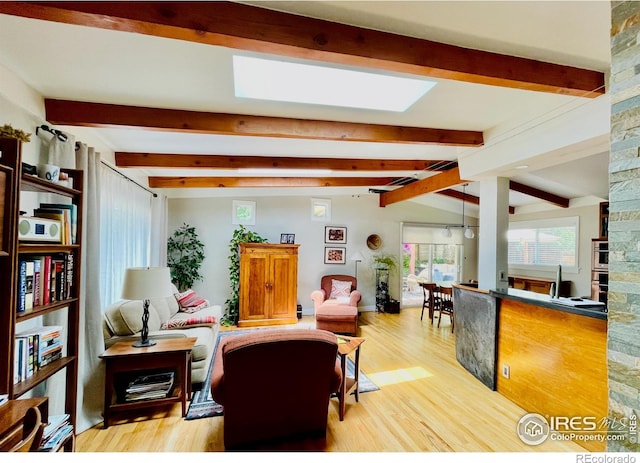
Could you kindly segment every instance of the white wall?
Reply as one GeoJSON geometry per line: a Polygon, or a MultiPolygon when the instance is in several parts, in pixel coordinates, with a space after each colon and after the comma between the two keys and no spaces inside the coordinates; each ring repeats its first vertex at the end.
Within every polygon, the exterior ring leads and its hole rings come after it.
{"type": "MultiPolygon", "coordinates": [[[[461,215],[410,202],[404,202],[382,208],[378,206],[378,194],[368,194],[357,196],[346,195],[320,198],[331,199],[331,222],[311,221],[311,197],[245,197],[236,199],[256,201],[256,226],[246,227],[275,243],[279,242],[281,233],[295,233],[295,241],[300,244],[298,266],[298,303],[302,305],[304,314],[313,314],[313,306],[310,296],[311,292],[319,287],[320,277],[325,274],[340,273],[355,275],[355,262],[347,260],[358,250],[365,256],[365,261],[358,264],[358,288],[364,296],[360,304],[361,310],[373,310],[375,303],[375,276],[370,258],[373,252],[366,247],[366,238],[373,233],[380,235],[384,245],[376,252],[400,254],[400,222],[413,222],[461,223],[461,215]],[[347,257],[346,264],[324,265],[324,233],[326,225],[347,227],[347,241],[346,245],[347,257]]],[[[229,253],[228,244],[237,226],[233,225],[231,215],[233,198],[204,198],[200,199],[169,199],[169,234],[183,223],[195,226],[201,240],[204,244],[206,257],[203,266],[204,280],[196,284],[194,289],[213,303],[222,305],[229,296],[228,257],[229,253]]],[[[464,271],[475,273],[463,275],[465,279],[475,278],[477,240],[469,240],[464,271]]],[[[400,280],[391,278],[392,297],[400,299],[400,280]]]]}

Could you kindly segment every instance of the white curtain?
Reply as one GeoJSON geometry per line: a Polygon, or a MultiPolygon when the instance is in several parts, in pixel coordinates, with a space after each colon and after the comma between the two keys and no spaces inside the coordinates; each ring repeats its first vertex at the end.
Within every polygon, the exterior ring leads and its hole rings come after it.
{"type": "Polygon", "coordinates": [[[76,162],[77,168],[84,171],[83,233],[82,241],[83,249],[81,260],[81,307],[79,345],[79,378],[76,432],[80,433],[102,421],[104,372],[99,356],[104,350],[104,341],[102,331],[102,317],[100,291],[100,270],[101,266],[100,253],[94,251],[99,249],[101,232],[100,221],[100,154],[83,143],[76,143],[76,162]]]}
{"type": "MultiPolygon", "coordinates": [[[[78,352],[78,373],[76,433],[79,433],[102,421],[101,417],[103,398],[104,372],[98,356],[104,351],[104,342],[102,333],[101,306],[99,290],[100,284],[99,274],[100,262],[99,253],[91,251],[99,248],[100,238],[100,222],[99,181],[98,172],[101,155],[83,143],[74,143],[76,160],[73,164],[66,153],[64,162],[66,166],[84,171],[83,200],[82,216],[83,220],[82,235],[82,249],[80,265],[81,271],[79,300],[80,306],[78,352]]],[[[64,413],[65,377],[64,372],[59,372],[43,384],[44,390],[43,395],[50,397],[50,415],[64,413]]],[[[66,313],[58,312],[43,317],[46,325],[66,325],[66,313]]]]}
{"type": "Polygon", "coordinates": [[[121,299],[122,285],[126,268],[131,267],[140,267],[150,265],[150,247],[152,207],[152,194],[106,165],[101,165],[101,183],[102,197],[101,219],[103,233],[99,249],[102,256],[102,264],[100,268],[102,285],[101,292],[103,308],[121,299]]]}
{"type": "Polygon", "coordinates": [[[167,260],[168,218],[168,200],[166,196],[159,194],[152,198],[151,233],[150,250],[151,248],[150,266],[167,266],[167,260]]]}

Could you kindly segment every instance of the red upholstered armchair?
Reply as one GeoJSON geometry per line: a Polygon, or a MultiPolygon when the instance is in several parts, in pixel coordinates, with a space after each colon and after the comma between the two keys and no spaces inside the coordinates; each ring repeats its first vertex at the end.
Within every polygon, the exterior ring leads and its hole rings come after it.
{"type": "Polygon", "coordinates": [[[314,307],[316,310],[326,301],[330,299],[335,299],[334,304],[337,303],[349,305],[356,307],[361,299],[361,293],[357,289],[357,279],[349,275],[324,275],[321,280],[321,289],[313,291],[311,294],[311,298],[314,302],[314,307]],[[343,294],[338,298],[331,298],[332,292],[332,281],[336,280],[340,282],[346,282],[350,283],[349,293],[343,294]]]}
{"type": "Polygon", "coordinates": [[[335,334],[323,330],[303,329],[269,329],[247,334],[229,336],[221,340],[217,350],[211,381],[211,389],[214,400],[224,406],[224,443],[227,450],[244,450],[257,449],[264,445],[285,441],[290,445],[300,437],[325,437],[326,433],[329,401],[331,394],[339,391],[342,377],[340,363],[337,357],[338,344],[335,334]]]}
{"type": "Polygon", "coordinates": [[[311,298],[314,302],[316,328],[331,331],[335,333],[346,333],[352,335],[357,335],[357,330],[358,312],[357,305],[361,298],[361,294],[357,289],[357,282],[356,278],[348,275],[327,275],[322,277],[321,282],[321,289],[312,292],[311,298]]]}

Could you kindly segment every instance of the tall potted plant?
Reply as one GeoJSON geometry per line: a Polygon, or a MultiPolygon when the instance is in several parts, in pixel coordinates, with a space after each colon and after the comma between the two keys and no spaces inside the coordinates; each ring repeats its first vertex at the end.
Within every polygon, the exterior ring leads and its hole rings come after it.
{"type": "Polygon", "coordinates": [[[171,270],[171,279],[181,293],[192,287],[195,281],[202,281],[202,276],[200,270],[203,261],[205,257],[204,252],[204,244],[200,241],[197,233],[194,227],[184,223],[169,237],[167,244],[167,263],[171,270]]]}
{"type": "Polygon", "coordinates": [[[372,258],[375,264],[375,268],[387,268],[391,272],[395,271],[397,264],[397,259],[394,255],[390,254],[377,254],[372,256],[372,258]]]}
{"type": "Polygon", "coordinates": [[[248,230],[241,224],[234,232],[229,244],[229,249],[230,253],[228,257],[229,261],[229,269],[231,293],[230,297],[225,302],[227,310],[221,322],[225,325],[235,325],[239,319],[240,265],[240,243],[262,243],[267,241],[267,239],[254,232],[248,230]]]}

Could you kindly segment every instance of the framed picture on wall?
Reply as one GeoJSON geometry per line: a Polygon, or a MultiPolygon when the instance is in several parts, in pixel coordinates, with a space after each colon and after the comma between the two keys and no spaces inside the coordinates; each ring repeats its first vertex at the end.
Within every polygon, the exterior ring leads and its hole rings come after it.
{"type": "Polygon", "coordinates": [[[325,226],[325,243],[346,244],[347,240],[347,227],[339,227],[325,226]]]}
{"type": "Polygon", "coordinates": [[[256,201],[247,201],[233,200],[232,205],[232,224],[237,225],[241,224],[244,225],[255,225],[256,221],[256,201]]]}
{"type": "Polygon", "coordinates": [[[325,247],[324,262],[326,264],[346,264],[346,247],[325,247]]]}
{"type": "Polygon", "coordinates": [[[311,198],[311,220],[316,221],[331,221],[331,200],[327,199],[323,199],[311,198]]]}

